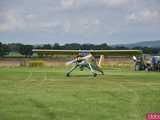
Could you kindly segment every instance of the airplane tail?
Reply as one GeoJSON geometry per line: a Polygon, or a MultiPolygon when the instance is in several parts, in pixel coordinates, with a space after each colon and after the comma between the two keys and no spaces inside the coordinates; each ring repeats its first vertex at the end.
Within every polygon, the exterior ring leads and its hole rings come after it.
{"type": "Polygon", "coordinates": [[[102,67],[103,62],[104,64],[104,55],[100,55],[100,57],[98,65],[101,69],[102,67]]]}

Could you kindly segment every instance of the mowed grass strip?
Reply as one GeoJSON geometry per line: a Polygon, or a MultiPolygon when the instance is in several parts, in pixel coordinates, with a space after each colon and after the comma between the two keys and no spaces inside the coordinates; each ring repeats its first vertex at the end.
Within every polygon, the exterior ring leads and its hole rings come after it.
{"type": "Polygon", "coordinates": [[[69,77],[65,77],[65,71],[63,67],[50,68],[45,67],[39,68],[26,68],[19,67],[15,68],[0,68],[0,119],[3,120],[145,120],[146,113],[151,112],[160,112],[160,73],[156,73],[138,72],[123,70],[105,70],[105,75],[101,76],[93,77],[89,71],[85,71],[81,72],[77,70],[69,77]]]}

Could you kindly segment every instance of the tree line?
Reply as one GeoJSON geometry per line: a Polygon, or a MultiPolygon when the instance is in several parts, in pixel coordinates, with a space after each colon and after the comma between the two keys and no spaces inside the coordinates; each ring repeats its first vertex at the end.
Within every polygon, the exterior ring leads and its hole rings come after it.
{"type": "MultiPolygon", "coordinates": [[[[31,57],[33,54],[32,49],[43,49],[64,50],[70,49],[71,50],[81,50],[79,49],[86,50],[96,50],[94,49],[103,50],[125,50],[129,49],[131,48],[129,48],[122,46],[109,46],[109,45],[105,43],[97,45],[91,44],[83,44],[73,43],[69,44],[61,45],[57,43],[56,43],[53,45],[49,44],[37,45],[27,45],[18,43],[4,44],[0,42],[0,57],[4,57],[8,55],[10,54],[8,53],[14,52],[18,53],[26,57],[31,57]]],[[[132,48],[132,49],[136,49],[141,50],[145,53],[148,54],[158,54],[160,52],[160,48],[156,48],[142,47],[136,47],[132,48]]]]}

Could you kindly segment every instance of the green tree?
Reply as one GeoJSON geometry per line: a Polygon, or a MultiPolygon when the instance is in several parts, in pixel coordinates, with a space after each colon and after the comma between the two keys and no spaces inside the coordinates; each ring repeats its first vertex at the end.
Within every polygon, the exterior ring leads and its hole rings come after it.
{"type": "Polygon", "coordinates": [[[33,47],[32,45],[20,45],[19,51],[18,52],[26,57],[31,57],[33,53],[32,51],[33,47]]]}
{"type": "Polygon", "coordinates": [[[4,56],[9,54],[9,47],[7,45],[3,44],[0,42],[0,57],[4,57],[4,56]]]}
{"type": "Polygon", "coordinates": [[[44,44],[43,47],[43,49],[52,49],[52,46],[49,44],[44,44]]]}
{"type": "Polygon", "coordinates": [[[53,47],[53,49],[56,49],[54,50],[58,49],[57,50],[62,48],[61,47],[58,43],[55,43],[53,47]]]}

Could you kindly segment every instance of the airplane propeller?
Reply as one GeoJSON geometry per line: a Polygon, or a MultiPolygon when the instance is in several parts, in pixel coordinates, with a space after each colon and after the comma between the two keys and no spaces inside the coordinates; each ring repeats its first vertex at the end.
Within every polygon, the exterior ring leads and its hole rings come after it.
{"type": "Polygon", "coordinates": [[[76,63],[77,60],[74,59],[74,60],[69,61],[65,63],[67,66],[72,64],[76,63]]]}

